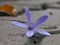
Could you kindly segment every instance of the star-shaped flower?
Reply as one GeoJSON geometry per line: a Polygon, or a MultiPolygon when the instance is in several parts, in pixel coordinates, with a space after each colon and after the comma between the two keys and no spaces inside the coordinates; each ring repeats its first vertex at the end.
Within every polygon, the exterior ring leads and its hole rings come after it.
{"type": "Polygon", "coordinates": [[[19,22],[14,21],[12,22],[11,23],[16,26],[24,28],[27,28],[29,30],[24,34],[28,37],[32,37],[34,34],[36,32],[43,35],[50,36],[51,34],[43,30],[38,30],[33,28],[35,28],[39,25],[40,25],[48,19],[48,16],[46,15],[42,16],[33,24],[31,24],[31,20],[30,13],[29,9],[25,6],[24,8],[27,20],[27,25],[25,25],[19,22]]]}

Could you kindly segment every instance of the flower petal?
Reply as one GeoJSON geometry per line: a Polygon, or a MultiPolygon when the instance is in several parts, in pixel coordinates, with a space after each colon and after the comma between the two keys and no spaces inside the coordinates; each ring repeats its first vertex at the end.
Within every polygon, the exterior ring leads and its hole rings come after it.
{"type": "Polygon", "coordinates": [[[48,16],[46,15],[42,16],[31,26],[34,28],[40,24],[41,24],[47,20],[48,18],[48,16]]]}
{"type": "Polygon", "coordinates": [[[26,32],[26,36],[28,37],[32,37],[34,35],[34,31],[32,30],[30,30],[26,32]]]}
{"type": "Polygon", "coordinates": [[[27,7],[26,5],[24,8],[25,9],[25,13],[27,18],[27,23],[29,27],[31,22],[30,12],[28,8],[27,7]]]}
{"type": "Polygon", "coordinates": [[[10,23],[16,26],[24,28],[29,28],[27,26],[19,22],[14,21],[10,23]]]}
{"type": "Polygon", "coordinates": [[[43,30],[36,30],[37,33],[38,31],[38,33],[43,35],[50,36],[51,34],[43,30]]]}

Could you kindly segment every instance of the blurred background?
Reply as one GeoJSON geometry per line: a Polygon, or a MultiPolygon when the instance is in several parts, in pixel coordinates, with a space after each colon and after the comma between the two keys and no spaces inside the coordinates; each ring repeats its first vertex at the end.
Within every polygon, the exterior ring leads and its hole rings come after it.
{"type": "MultiPolygon", "coordinates": [[[[48,15],[49,17],[47,21],[38,27],[38,29],[42,29],[48,31],[60,31],[60,0],[0,0],[0,8],[1,6],[2,8],[1,7],[0,12],[3,10],[4,12],[9,14],[9,16],[5,15],[3,17],[0,13],[1,16],[0,17],[0,45],[23,45],[26,40],[26,39],[25,35],[23,38],[20,34],[20,33],[24,33],[28,30],[27,29],[23,29],[19,27],[15,26],[14,27],[11,23],[11,21],[19,21],[25,24],[26,24],[26,17],[24,11],[24,6],[26,6],[30,9],[31,13],[32,24],[33,23],[41,16],[44,15],[48,15]],[[4,5],[11,5],[12,6],[14,10],[13,9],[10,13],[9,10],[11,8],[7,8],[5,7],[4,9],[2,6],[4,5]],[[47,4],[47,9],[43,9],[41,6],[41,4],[47,4]],[[14,34],[12,35],[17,34],[16,36],[11,36],[11,34],[14,34]],[[14,14],[16,15],[13,15],[14,14]]],[[[60,45],[60,34],[54,34],[49,37],[45,37],[43,40],[41,45],[60,45]]]]}

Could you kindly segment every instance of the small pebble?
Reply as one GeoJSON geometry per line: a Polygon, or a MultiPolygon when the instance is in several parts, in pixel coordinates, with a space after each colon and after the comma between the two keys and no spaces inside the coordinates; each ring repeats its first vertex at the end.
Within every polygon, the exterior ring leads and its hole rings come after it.
{"type": "Polygon", "coordinates": [[[53,15],[53,13],[51,12],[48,13],[51,15],[53,15]]]}

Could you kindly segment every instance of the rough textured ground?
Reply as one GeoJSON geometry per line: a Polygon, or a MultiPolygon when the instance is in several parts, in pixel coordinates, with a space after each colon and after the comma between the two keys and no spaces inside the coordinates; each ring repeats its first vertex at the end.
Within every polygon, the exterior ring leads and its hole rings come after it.
{"type": "MultiPolygon", "coordinates": [[[[22,15],[20,17],[20,15],[16,17],[0,17],[0,45],[24,45],[22,44],[26,41],[26,37],[22,37],[22,36],[18,34],[22,33],[24,33],[28,30],[24,29],[11,25],[10,21],[11,23],[11,21],[8,20],[18,20],[25,21],[26,19],[25,14],[22,15]],[[19,35],[11,36],[11,34],[17,34],[19,35]]],[[[35,20],[39,19],[37,18],[45,14],[49,16],[48,20],[42,25],[44,25],[48,26],[57,25],[59,30],[60,28],[60,10],[58,9],[46,9],[48,10],[43,11],[45,10],[39,11],[31,11],[31,14],[32,22],[35,22],[35,20]],[[54,15],[50,15],[49,12],[52,12],[53,14],[54,15]]],[[[55,34],[49,37],[47,37],[43,40],[41,45],[60,45],[60,34],[55,34]]],[[[20,4],[30,5],[31,3],[31,5],[34,4],[40,4],[40,2],[44,2],[44,0],[31,0],[33,1],[29,0],[27,1],[21,1],[13,2],[16,4],[12,4],[12,2],[1,2],[0,0],[1,4],[0,5],[5,3],[9,3],[13,5],[18,9],[21,9],[19,8],[25,6],[20,4]],[[21,6],[20,7],[20,5],[21,5],[21,6]]],[[[60,0],[45,0],[48,2],[53,2],[58,1],[60,0]]],[[[49,29],[48,31],[50,31],[49,29]]],[[[53,28],[53,30],[54,30],[54,29],[53,28]]],[[[52,31],[52,30],[51,29],[51,31],[52,31]]]]}

